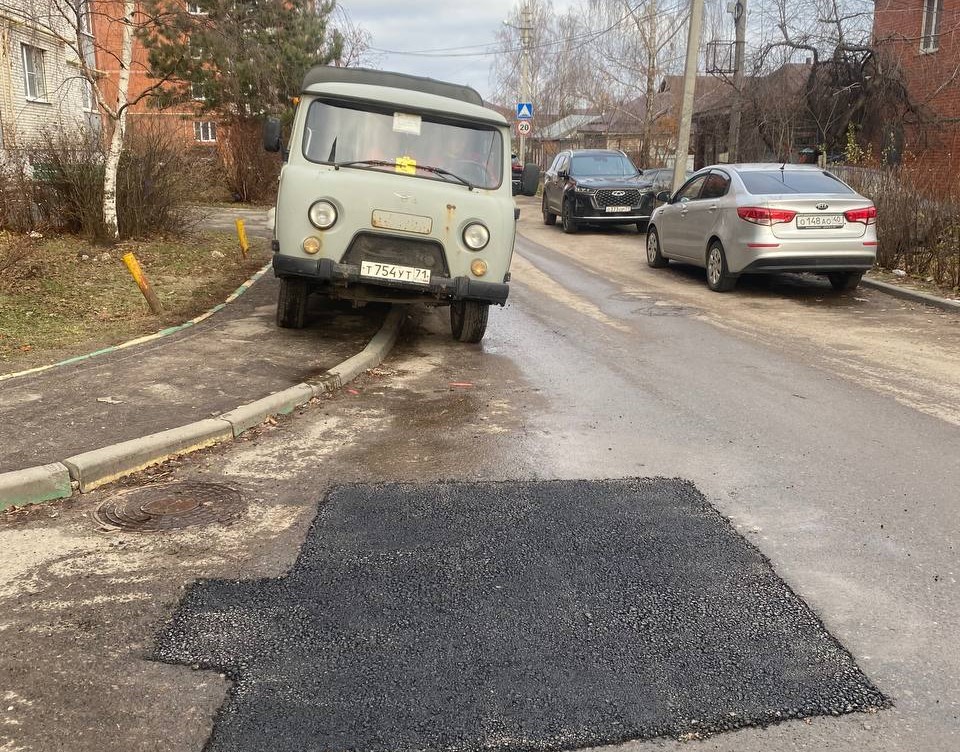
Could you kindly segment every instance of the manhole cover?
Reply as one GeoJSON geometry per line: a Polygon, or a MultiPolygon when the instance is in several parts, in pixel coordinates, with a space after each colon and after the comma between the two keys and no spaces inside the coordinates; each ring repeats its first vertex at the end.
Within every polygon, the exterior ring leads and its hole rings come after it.
{"type": "Polygon", "coordinates": [[[636,309],[632,312],[640,315],[655,316],[690,316],[690,310],[682,306],[666,305],[655,304],[651,306],[636,309]]]}
{"type": "Polygon", "coordinates": [[[611,300],[620,301],[631,302],[639,300],[648,300],[651,295],[633,291],[625,291],[608,296],[611,300]]]}
{"type": "Polygon", "coordinates": [[[224,485],[195,482],[179,482],[152,485],[121,492],[101,505],[96,512],[96,520],[111,527],[140,532],[159,532],[218,522],[227,523],[237,520],[245,509],[239,492],[224,485]]]}

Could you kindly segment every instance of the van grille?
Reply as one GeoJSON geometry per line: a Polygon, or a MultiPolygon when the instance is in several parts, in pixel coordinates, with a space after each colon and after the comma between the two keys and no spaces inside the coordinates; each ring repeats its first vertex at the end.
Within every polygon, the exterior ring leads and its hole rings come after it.
{"type": "Polygon", "coordinates": [[[363,261],[369,261],[401,265],[429,269],[433,275],[449,277],[449,271],[442,246],[439,242],[371,233],[359,233],[354,237],[341,263],[358,265],[363,261]]]}

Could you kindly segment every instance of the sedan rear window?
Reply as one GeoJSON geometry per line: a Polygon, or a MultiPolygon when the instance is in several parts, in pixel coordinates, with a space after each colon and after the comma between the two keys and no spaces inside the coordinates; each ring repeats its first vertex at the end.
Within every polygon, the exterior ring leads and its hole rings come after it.
{"type": "Polygon", "coordinates": [[[821,194],[854,193],[851,189],[830,173],[810,170],[773,170],[743,171],[739,175],[749,193],[756,195],[793,193],[802,194],[821,194]]]}

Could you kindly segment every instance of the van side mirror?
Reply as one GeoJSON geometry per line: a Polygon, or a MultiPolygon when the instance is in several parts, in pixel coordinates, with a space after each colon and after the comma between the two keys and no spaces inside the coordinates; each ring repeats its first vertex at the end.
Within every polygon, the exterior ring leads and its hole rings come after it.
{"type": "Polygon", "coordinates": [[[521,176],[521,193],[526,196],[535,196],[539,186],[540,176],[540,170],[538,165],[534,163],[527,163],[524,167],[521,176]]]}
{"type": "Polygon", "coordinates": [[[268,152],[280,152],[282,148],[281,124],[279,118],[269,117],[264,121],[262,134],[263,148],[268,152]]]}
{"type": "Polygon", "coordinates": [[[666,191],[660,191],[656,196],[656,201],[663,203],[669,203],[671,198],[670,192],[666,191]]]}

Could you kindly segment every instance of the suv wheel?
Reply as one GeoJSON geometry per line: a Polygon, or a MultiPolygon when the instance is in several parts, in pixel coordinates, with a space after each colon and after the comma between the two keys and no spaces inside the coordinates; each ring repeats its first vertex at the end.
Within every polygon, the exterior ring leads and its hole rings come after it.
{"type": "Polygon", "coordinates": [[[568,199],[562,203],[561,220],[562,228],[564,232],[569,234],[576,233],[579,227],[573,217],[573,210],[572,201],[568,199]]]}
{"type": "Polygon", "coordinates": [[[282,328],[301,329],[305,322],[308,293],[307,281],[299,278],[285,278],[280,279],[280,286],[276,316],[277,325],[282,328]]]}
{"type": "Polygon", "coordinates": [[[736,283],[736,277],[730,274],[728,268],[723,245],[715,239],[708,248],[706,259],[706,274],[708,287],[715,292],[726,292],[732,290],[736,283]]]}
{"type": "Polygon", "coordinates": [[[557,215],[553,213],[548,211],[547,207],[546,198],[545,194],[542,199],[542,207],[543,221],[546,226],[551,226],[555,225],[557,219],[557,215]]]}

